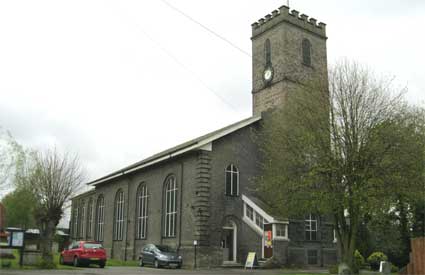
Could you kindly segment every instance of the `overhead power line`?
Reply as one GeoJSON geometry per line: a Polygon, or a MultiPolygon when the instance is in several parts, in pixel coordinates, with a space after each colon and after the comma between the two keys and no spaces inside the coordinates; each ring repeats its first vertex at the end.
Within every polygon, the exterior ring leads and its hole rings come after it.
{"type": "Polygon", "coordinates": [[[210,33],[228,44],[240,52],[247,56],[251,58],[253,56],[232,42],[203,24],[181,10],[171,4],[167,1],[165,0],[161,0],[162,2],[170,8],[174,10],[185,17],[186,18],[199,26],[210,33]]]}
{"type": "MultiPolygon", "coordinates": [[[[146,32],[138,23],[134,23],[138,28],[141,33],[153,43],[156,47],[162,51],[171,59],[193,77],[203,86],[208,90],[213,93],[216,97],[236,113],[238,113],[237,109],[234,105],[229,102],[213,89],[204,81],[192,70],[182,62],[173,54],[166,48],[162,46],[159,42],[146,32]]],[[[128,20],[129,16],[125,16],[126,20],[128,20]]]]}

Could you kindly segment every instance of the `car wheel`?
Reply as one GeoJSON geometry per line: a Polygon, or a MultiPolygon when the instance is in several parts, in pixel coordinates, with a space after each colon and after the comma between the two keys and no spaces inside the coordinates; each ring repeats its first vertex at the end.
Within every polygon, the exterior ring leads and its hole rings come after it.
{"type": "Polygon", "coordinates": [[[106,263],[105,262],[101,262],[99,265],[100,268],[104,268],[106,263]]]}
{"type": "Polygon", "coordinates": [[[78,258],[79,257],[74,257],[73,263],[74,267],[78,267],[80,264],[78,258]]]}
{"type": "Polygon", "coordinates": [[[142,267],[144,266],[143,258],[140,258],[139,261],[139,266],[142,267]]]}
{"type": "Polygon", "coordinates": [[[181,267],[183,266],[179,265],[178,264],[177,269],[181,269],[181,267]]]}
{"type": "Polygon", "coordinates": [[[155,259],[154,264],[155,269],[156,268],[160,268],[160,267],[159,263],[157,259],[155,259]]]}
{"type": "Polygon", "coordinates": [[[59,263],[60,265],[64,265],[64,260],[62,254],[59,259],[59,263]]]}

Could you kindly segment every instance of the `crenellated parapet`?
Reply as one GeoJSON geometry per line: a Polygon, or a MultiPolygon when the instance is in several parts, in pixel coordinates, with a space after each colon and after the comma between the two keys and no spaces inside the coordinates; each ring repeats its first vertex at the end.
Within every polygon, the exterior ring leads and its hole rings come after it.
{"type": "Polygon", "coordinates": [[[269,14],[262,18],[252,24],[252,37],[262,33],[266,30],[269,29],[282,22],[284,22],[295,25],[301,28],[316,34],[323,37],[326,37],[326,24],[322,22],[318,23],[315,18],[309,18],[309,16],[304,14],[300,15],[299,11],[295,10],[290,10],[290,8],[286,6],[282,6],[277,10],[273,11],[269,14]]]}

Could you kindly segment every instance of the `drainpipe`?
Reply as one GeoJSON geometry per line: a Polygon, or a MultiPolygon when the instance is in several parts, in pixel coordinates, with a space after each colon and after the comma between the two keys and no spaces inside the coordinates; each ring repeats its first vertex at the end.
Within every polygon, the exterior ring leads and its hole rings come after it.
{"type": "Polygon", "coordinates": [[[180,162],[181,166],[181,181],[180,196],[180,200],[179,223],[179,238],[177,251],[179,252],[181,247],[181,243],[182,227],[182,215],[183,205],[182,201],[183,193],[183,189],[184,171],[184,166],[183,161],[180,162]]]}

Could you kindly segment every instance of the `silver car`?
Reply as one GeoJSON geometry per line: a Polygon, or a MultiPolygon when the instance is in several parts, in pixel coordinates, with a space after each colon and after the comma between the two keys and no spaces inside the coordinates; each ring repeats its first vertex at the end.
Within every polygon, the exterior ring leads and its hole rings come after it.
{"type": "Polygon", "coordinates": [[[179,268],[181,268],[182,264],[182,257],[178,255],[176,251],[165,245],[161,245],[147,244],[142,249],[139,256],[139,265],[143,267],[146,263],[152,265],[156,268],[159,268],[165,266],[179,268]]]}

